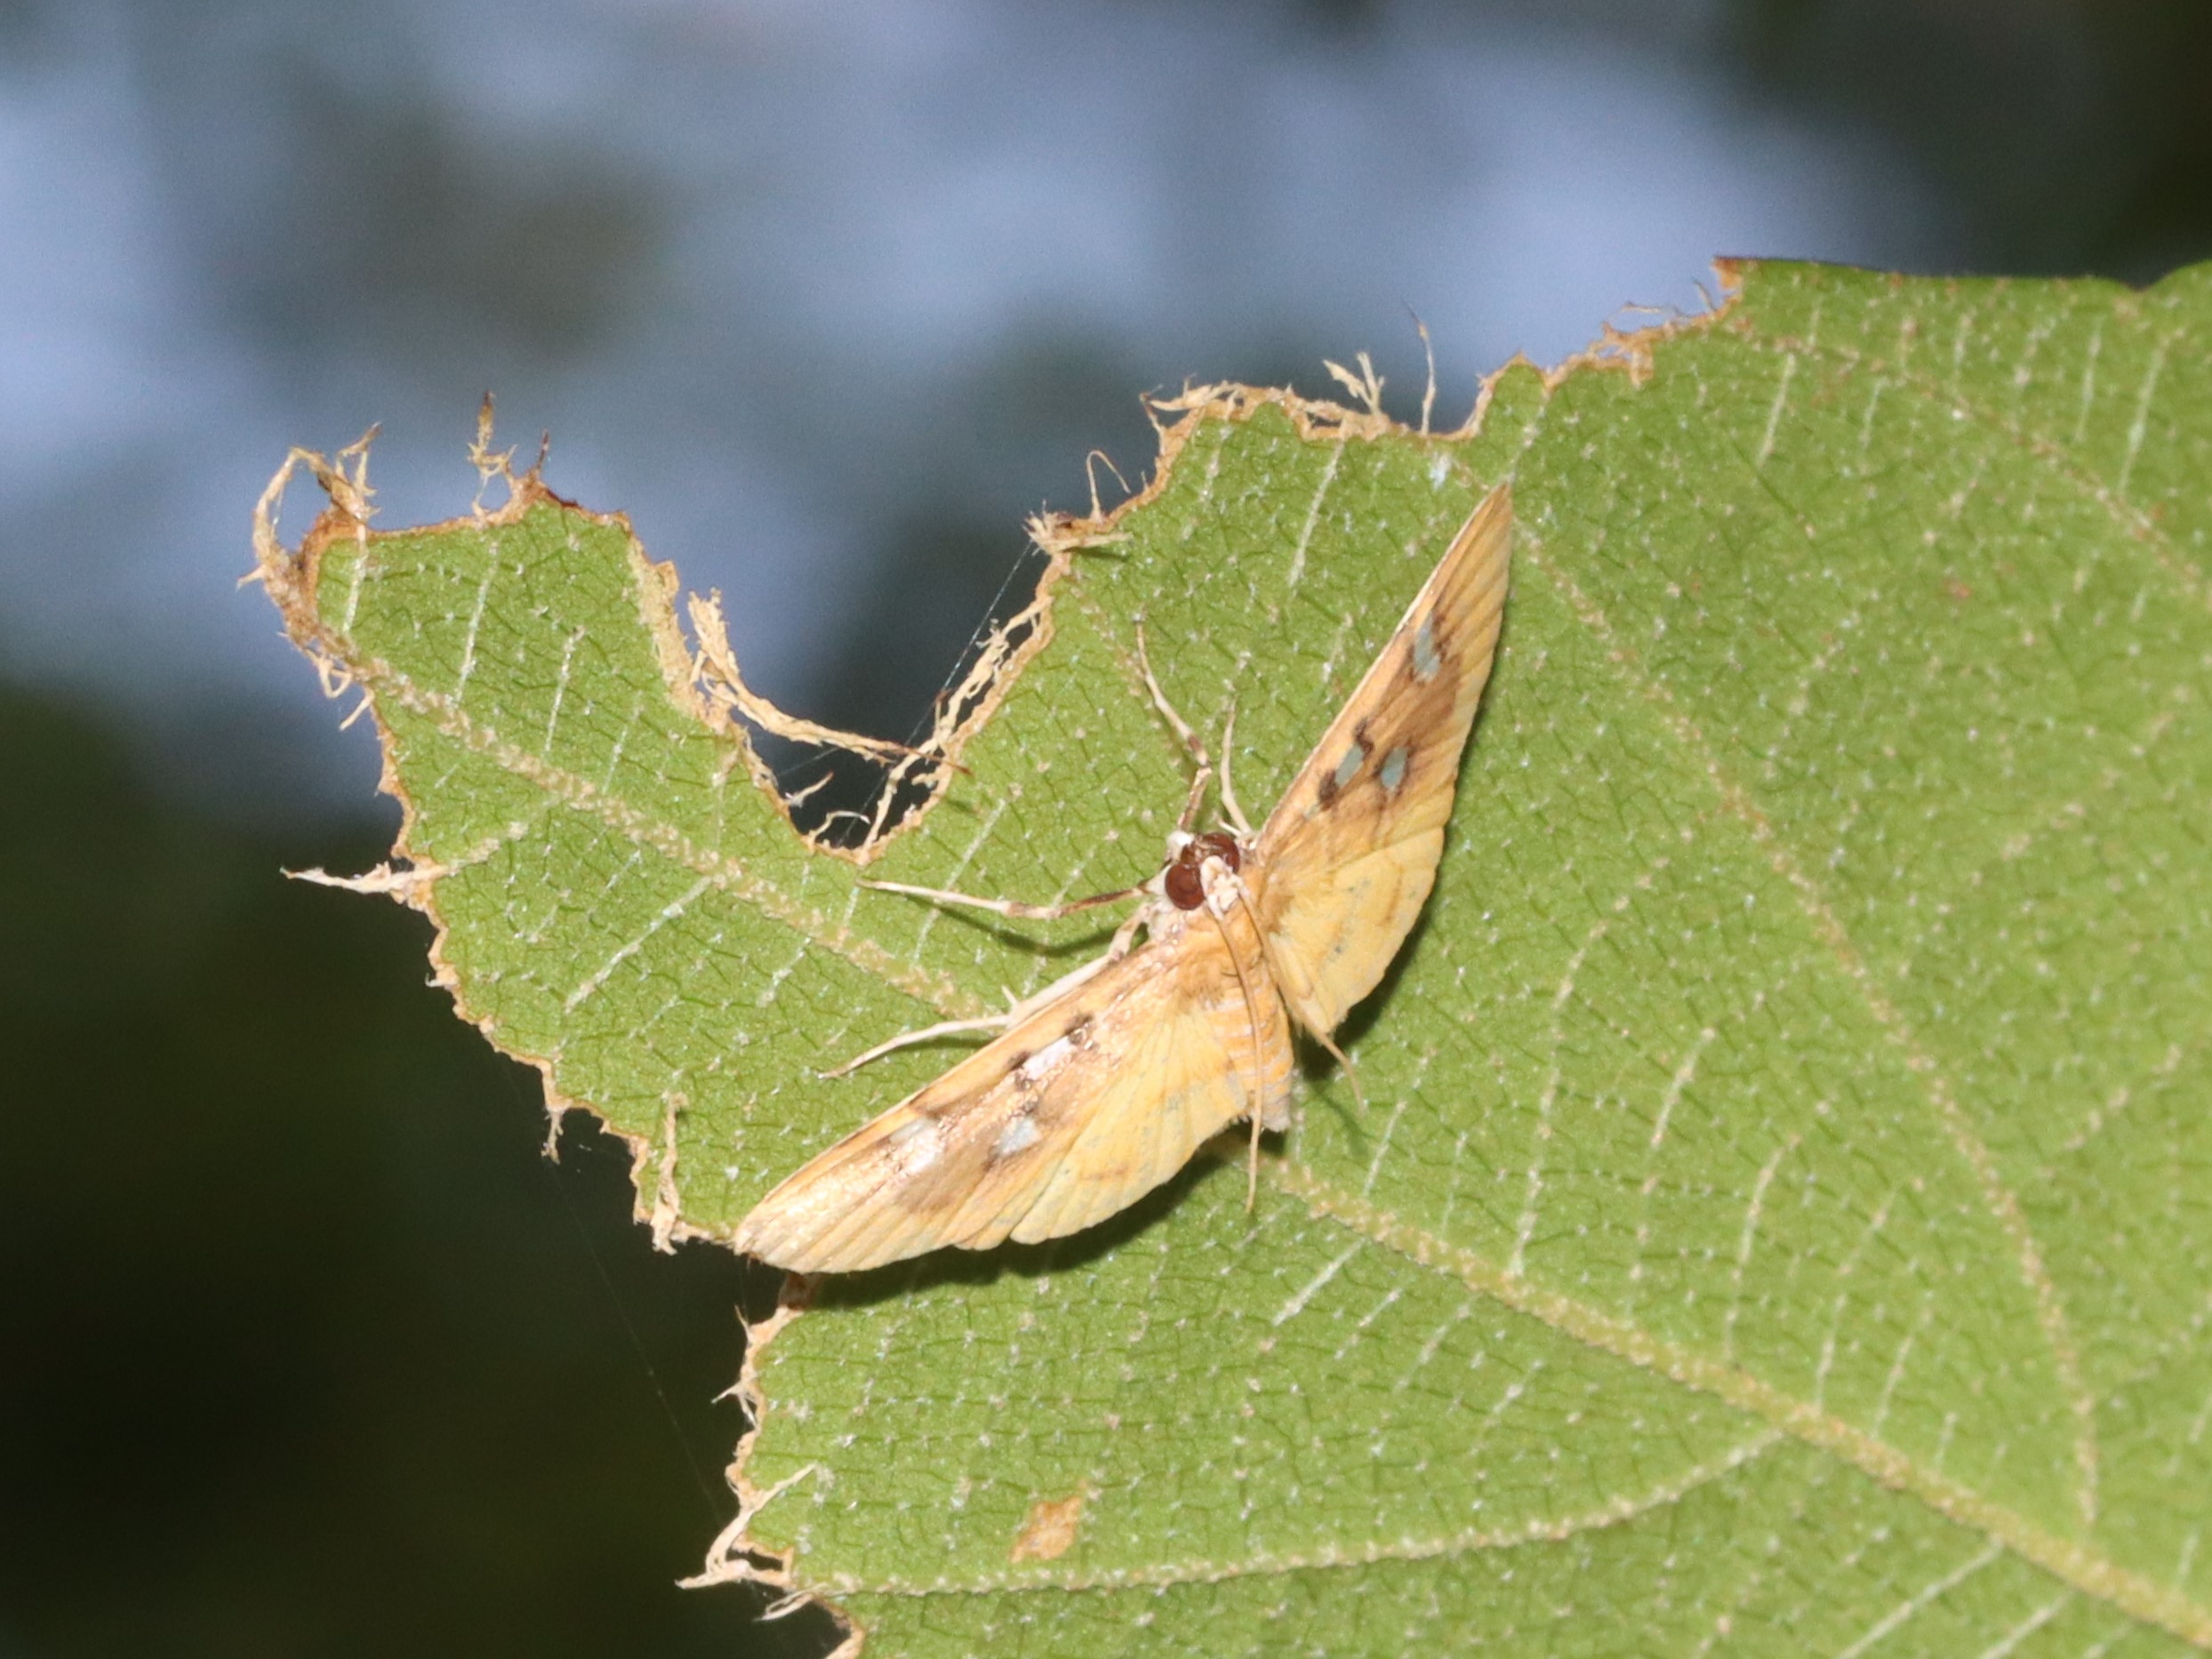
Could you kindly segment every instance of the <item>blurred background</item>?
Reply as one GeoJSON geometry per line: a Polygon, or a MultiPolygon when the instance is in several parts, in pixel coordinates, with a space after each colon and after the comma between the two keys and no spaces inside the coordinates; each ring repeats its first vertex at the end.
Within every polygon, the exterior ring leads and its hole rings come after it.
{"type": "Polygon", "coordinates": [[[245,572],[251,505],[291,444],[333,449],[381,422],[371,472],[388,526],[463,511],[476,488],[463,450],[487,389],[510,444],[551,431],[553,487],[634,522],[691,586],[722,588],[749,679],[803,715],[907,736],[984,613],[1021,597],[1025,512],[1086,506],[1092,448],[1140,481],[1153,452],[1138,394],[1225,377],[1330,392],[1319,360],[1373,352],[1396,413],[1416,413],[1424,372],[1415,314],[1433,333],[1444,423],[1512,351],[1556,362],[1631,304],[1698,310],[1714,253],[1807,257],[1926,272],[2099,273],[2141,283],[2212,252],[2212,10],[2197,0],[1539,0],[1518,4],[800,4],[798,0],[0,1],[0,1655],[821,1653],[818,1618],[758,1626],[745,1592],[677,1591],[725,1517],[741,1302],[760,1310],[773,1286],[715,1249],[657,1255],[632,1222],[624,1158],[577,1119],[549,1163],[535,1078],[493,1054],[425,983],[422,923],[394,905],[284,881],[282,868],[371,866],[395,828],[366,723],[345,733],[245,572]]]}

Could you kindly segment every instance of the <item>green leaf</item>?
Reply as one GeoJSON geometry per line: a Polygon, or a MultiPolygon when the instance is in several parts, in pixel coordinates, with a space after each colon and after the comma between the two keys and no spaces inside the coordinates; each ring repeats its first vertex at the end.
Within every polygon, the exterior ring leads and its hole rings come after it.
{"type": "MultiPolygon", "coordinates": [[[[1126,884],[1156,869],[1187,777],[1134,670],[1141,617],[1171,697],[1208,734],[1236,701],[1238,793],[1264,812],[1484,487],[1511,476],[1521,521],[1504,647],[1472,745],[1437,892],[1398,970],[1345,1029],[1370,1102],[1363,1115],[1325,1063],[1247,1214],[1241,1171],[1206,1160],[1115,1222],[1056,1246],[939,1257],[820,1286],[755,1336],[744,1534],[720,1545],[717,1570],[833,1599],[878,1654],[1411,1651],[2137,1654],[2212,1645],[2212,267],[2139,293],[2101,284],[1919,281],[1815,267],[1754,266],[1715,317],[1623,340],[1553,377],[1509,366],[1470,431],[1433,437],[1281,396],[1220,388],[1176,405],[1158,481],[1109,524],[1055,520],[1041,606],[997,644],[903,786],[943,793],[870,853],[871,876],[1039,900],[1126,884]]],[[[718,1235],[805,1157],[942,1069],[955,1045],[910,1050],[835,1083],[817,1070],[894,1033],[1038,987],[1103,942],[1096,922],[1003,926],[858,888],[858,865],[795,835],[743,733],[776,718],[739,689],[709,616],[693,651],[629,529],[517,480],[508,509],[419,532],[370,533],[359,475],[321,469],[336,502],[294,556],[263,525],[263,570],[299,641],[371,699],[409,815],[389,887],[437,919],[437,967],[469,1018],[637,1142],[642,1207],[667,1234],[718,1235]]]]}

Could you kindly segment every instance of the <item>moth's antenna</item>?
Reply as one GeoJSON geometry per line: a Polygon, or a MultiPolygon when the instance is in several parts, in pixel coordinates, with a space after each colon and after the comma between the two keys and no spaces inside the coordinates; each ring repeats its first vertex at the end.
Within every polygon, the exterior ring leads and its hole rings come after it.
{"type": "Polygon", "coordinates": [[[1209,767],[1199,766],[1194,773],[1184,810],[1178,821],[1178,832],[1188,836],[1197,821],[1202,806],[1206,788],[1213,775],[1209,767]]]}
{"type": "Polygon", "coordinates": [[[1230,760],[1233,749],[1236,706],[1232,698],[1226,717],[1222,740],[1223,754],[1220,772],[1222,806],[1231,823],[1247,842],[1254,838],[1254,832],[1237,799],[1230,776],[1230,760]]]}
{"type": "Polygon", "coordinates": [[[1210,762],[1201,740],[1167,699],[1150,664],[1143,627],[1141,620],[1135,629],[1139,664],[1144,682],[1156,707],[1199,768],[1209,768],[1210,762]]]}

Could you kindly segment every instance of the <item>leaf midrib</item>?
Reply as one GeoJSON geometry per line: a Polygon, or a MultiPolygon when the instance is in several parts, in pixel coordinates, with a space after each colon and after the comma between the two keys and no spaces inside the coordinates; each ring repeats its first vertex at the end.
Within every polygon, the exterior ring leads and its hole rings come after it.
{"type": "Polygon", "coordinates": [[[1894,1446],[1743,1370],[1653,1336],[1621,1318],[1512,1272],[1479,1253],[1447,1243],[1318,1176],[1310,1166],[1274,1162],[1264,1166],[1263,1181],[1304,1205],[1310,1214],[1597,1350],[1707,1394],[1763,1422],[1764,1429],[1679,1483],[1680,1492],[1656,1490],[1617,1514],[1609,1510],[1496,1534],[1476,1533],[1327,1559],[1321,1554],[1251,1557],[1231,1567],[1210,1562],[1156,1565],[1116,1571],[958,1583],[942,1578],[922,1583],[836,1574],[807,1587],[823,1593],[927,1596],[1159,1586],[1453,1556],[1619,1524],[1754,1460],[1785,1436],[1858,1470],[1884,1487],[1919,1499],[1945,1519],[1977,1533],[2088,1597],[2200,1647],[2212,1648],[2212,1609],[2077,1541],[2059,1535],[1911,1458],[1894,1446]]]}
{"type": "MultiPolygon", "coordinates": [[[[780,886],[749,874],[740,862],[702,847],[672,825],[660,822],[618,795],[501,738],[495,728],[475,719],[445,693],[428,690],[381,658],[346,654],[343,659],[358,681],[429,722],[441,734],[494,763],[562,805],[595,819],[618,836],[703,878],[725,893],[910,998],[958,1017],[986,1012],[987,1005],[949,978],[902,961],[872,940],[802,903],[780,886]]],[[[434,867],[440,877],[464,866],[434,867]]]]}
{"type": "Polygon", "coordinates": [[[1479,1254],[1444,1242],[1424,1230],[1406,1224],[1298,1166],[1271,1166],[1273,1183],[1305,1202],[1311,1212],[1602,1352],[1623,1358],[1761,1418],[1775,1430],[1855,1467],[1884,1486],[1919,1498],[1948,1520],[1977,1531],[2080,1591],[2200,1647],[2212,1647],[2212,1608],[2115,1562],[2099,1551],[2034,1525],[2024,1516],[1918,1463],[1892,1445],[1743,1370],[1657,1339],[1607,1312],[1511,1273],[1479,1254]]]}
{"type": "Polygon", "coordinates": [[[1661,681],[1643,671],[1640,656],[1618,638],[1603,610],[1567,573],[1547,560],[1536,538],[1527,536],[1518,549],[1521,564],[1543,571],[1576,618],[1601,647],[1631,693],[1657,709],[1663,727],[1711,787],[1722,809],[1747,827],[1754,844],[1767,848],[1770,868],[1787,882],[1878,1028],[1903,1053],[1910,1072],[1919,1078],[1938,1121],[1981,1194],[1984,1206],[2017,1253],[2016,1267],[2037,1304],[2039,1323],[2077,1423],[2076,1461],[2083,1479],[2076,1495],[2085,1527],[2095,1524],[2097,1459],[2094,1439],[2095,1399],[2081,1377],[2079,1356],[2064,1309],[2016,1194],[2002,1181],[1993,1156],[1967,1118],[1937,1059],[1917,1038],[1909,1022],[1884,993],[1836,909],[1746,788],[1734,781],[1701,730],[1661,681]]]}

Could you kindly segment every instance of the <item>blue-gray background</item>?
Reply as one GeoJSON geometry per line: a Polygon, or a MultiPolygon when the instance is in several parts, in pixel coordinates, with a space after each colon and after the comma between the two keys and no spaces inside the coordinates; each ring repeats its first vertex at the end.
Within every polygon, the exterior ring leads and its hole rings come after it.
{"type": "Polygon", "coordinates": [[[1224,377],[1329,390],[1319,360],[1372,351],[1402,414],[1420,397],[1419,314],[1435,338],[1442,419],[1463,417],[1480,376],[1516,351],[1556,362],[1631,305],[1695,311],[1714,253],[1812,257],[1922,271],[2095,272],[2143,281],[2212,252],[2212,17],[2194,0],[1685,0],[1666,4],[802,4],[800,0],[487,0],[315,5],[291,0],[0,0],[0,1654],[701,1654],[821,1648],[818,1622],[751,1630],[742,1594],[676,1592],[729,1506],[717,1474],[740,1423],[709,1399],[735,1369],[733,1302],[769,1288],[711,1250],[654,1258],[629,1222],[620,1158],[584,1132],[544,1164],[533,1079],[491,1056],[422,984],[420,924],[389,907],[282,882],[279,865],[373,863],[391,829],[365,727],[344,734],[244,572],[250,504],[292,443],[333,448],[381,422],[372,469],[387,525],[450,516],[474,491],[462,450],[486,389],[512,443],[551,431],[554,487],[634,519],[652,552],[725,594],[749,678],[803,714],[904,735],[1020,559],[1024,512],[1086,504],[1084,455],[1100,447],[1135,479],[1152,452],[1137,394],[1224,377]]]}

